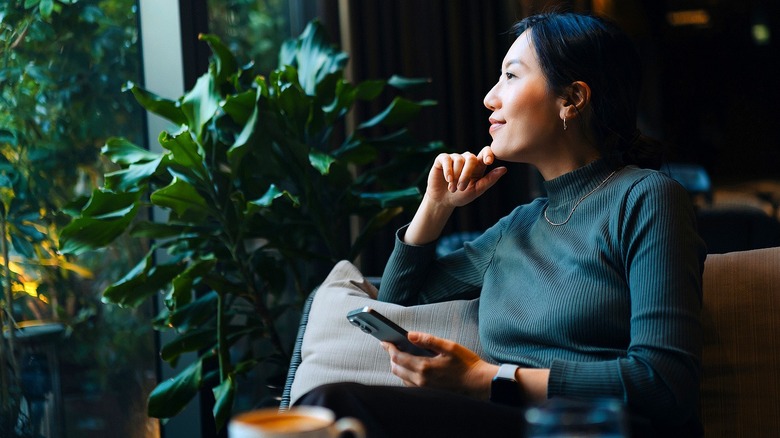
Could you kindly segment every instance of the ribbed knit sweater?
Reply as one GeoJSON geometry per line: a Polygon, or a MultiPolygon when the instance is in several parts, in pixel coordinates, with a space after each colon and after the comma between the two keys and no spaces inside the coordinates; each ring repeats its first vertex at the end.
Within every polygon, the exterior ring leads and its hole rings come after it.
{"type": "Polygon", "coordinates": [[[548,395],[590,398],[615,397],[627,403],[635,414],[643,415],[658,425],[671,426],[694,421],[698,399],[701,340],[701,278],[706,249],[697,233],[694,213],[686,190],[660,172],[628,166],[617,171],[604,185],[582,200],[566,223],[555,227],[545,220],[543,213],[554,223],[563,222],[579,199],[598,187],[613,171],[602,161],[598,161],[544,183],[548,196],[518,207],[474,241],[446,256],[436,259],[434,243],[422,246],[406,245],[402,240],[404,228],[399,231],[395,247],[382,278],[379,299],[406,305],[479,297],[479,328],[482,347],[492,361],[536,368],[549,368],[548,395]]]}

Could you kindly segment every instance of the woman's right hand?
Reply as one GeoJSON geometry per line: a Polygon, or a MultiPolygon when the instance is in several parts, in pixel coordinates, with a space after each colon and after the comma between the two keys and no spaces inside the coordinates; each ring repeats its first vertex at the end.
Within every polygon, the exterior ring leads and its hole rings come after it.
{"type": "Polygon", "coordinates": [[[487,167],[493,163],[495,158],[490,147],[486,146],[476,155],[470,152],[459,154],[442,154],[438,155],[429,173],[426,192],[427,199],[444,207],[457,207],[464,206],[480,196],[497,182],[508,170],[504,167],[497,167],[486,174],[487,167]]]}
{"type": "Polygon", "coordinates": [[[429,174],[426,192],[422,202],[404,235],[403,239],[407,244],[422,245],[432,242],[438,238],[454,208],[468,204],[481,195],[498,181],[508,170],[504,167],[498,167],[485,174],[487,167],[493,163],[495,158],[489,146],[482,149],[477,156],[469,152],[461,154],[440,154],[436,159],[429,174]]]}

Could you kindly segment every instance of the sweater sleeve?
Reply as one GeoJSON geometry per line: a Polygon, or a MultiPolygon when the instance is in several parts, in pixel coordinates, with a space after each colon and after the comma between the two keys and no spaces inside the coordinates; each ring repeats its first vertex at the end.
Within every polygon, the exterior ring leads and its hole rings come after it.
{"type": "Polygon", "coordinates": [[[471,299],[479,296],[485,273],[495,252],[495,248],[511,218],[507,216],[487,230],[472,242],[465,242],[464,247],[437,259],[435,248],[436,242],[422,246],[408,245],[403,241],[404,227],[397,232],[395,246],[386,266],[380,284],[378,300],[405,305],[413,305],[461,299],[471,299]]]}
{"type": "Polygon", "coordinates": [[[548,396],[567,396],[591,398],[598,396],[610,396],[622,399],[634,411],[660,424],[680,425],[695,415],[699,391],[700,359],[702,341],[700,315],[702,301],[701,278],[706,249],[696,230],[696,220],[687,192],[675,182],[659,174],[651,174],[635,184],[624,199],[620,216],[614,221],[617,240],[615,246],[621,250],[631,301],[630,343],[625,356],[612,361],[588,362],[553,361],[548,386],[548,396]]]}

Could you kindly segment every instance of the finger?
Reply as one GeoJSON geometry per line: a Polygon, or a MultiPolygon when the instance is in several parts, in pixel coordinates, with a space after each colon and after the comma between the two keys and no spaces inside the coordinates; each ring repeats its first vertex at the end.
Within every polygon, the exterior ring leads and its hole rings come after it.
{"type": "Polygon", "coordinates": [[[463,172],[464,166],[466,162],[466,158],[460,154],[452,154],[451,157],[453,164],[453,179],[450,183],[449,190],[454,193],[460,187],[463,176],[463,172]]]}
{"type": "Polygon", "coordinates": [[[407,338],[414,344],[418,346],[432,351],[436,353],[442,353],[451,351],[455,342],[446,339],[440,338],[428,333],[418,332],[408,332],[407,338]]]}
{"type": "Polygon", "coordinates": [[[451,156],[443,153],[438,155],[434,163],[435,168],[441,169],[444,180],[449,183],[452,183],[453,179],[453,162],[451,156]]]}
{"type": "Polygon", "coordinates": [[[478,179],[481,178],[484,171],[484,165],[478,157],[469,153],[468,155],[464,154],[464,164],[458,184],[458,190],[464,191],[478,179]]]}
{"type": "Polygon", "coordinates": [[[492,150],[491,146],[485,146],[479,153],[477,156],[485,165],[491,165],[495,161],[495,157],[492,150]]]}
{"type": "Polygon", "coordinates": [[[508,172],[507,168],[502,166],[492,170],[482,178],[476,182],[476,192],[480,195],[495,185],[500,178],[508,172]]]}
{"type": "Polygon", "coordinates": [[[389,353],[391,369],[390,370],[392,374],[401,379],[405,386],[420,386],[420,383],[416,381],[421,378],[415,370],[418,363],[418,357],[401,351],[391,343],[383,342],[382,347],[389,353]]]}
{"type": "Polygon", "coordinates": [[[389,342],[382,342],[381,344],[382,346],[388,354],[392,363],[395,365],[399,365],[403,367],[409,368],[413,367],[414,358],[418,357],[400,350],[397,346],[389,342]]]}

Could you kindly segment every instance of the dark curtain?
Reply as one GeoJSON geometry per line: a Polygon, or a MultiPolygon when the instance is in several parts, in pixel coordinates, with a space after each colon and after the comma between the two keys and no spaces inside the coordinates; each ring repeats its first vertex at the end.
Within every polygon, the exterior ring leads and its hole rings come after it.
{"type": "MultiPolygon", "coordinates": [[[[452,150],[477,152],[491,141],[488,131],[489,112],[483,105],[483,98],[499,77],[501,60],[511,43],[507,30],[516,19],[522,18],[522,8],[517,1],[503,0],[477,1],[427,0],[361,0],[349,2],[350,46],[350,65],[354,81],[388,78],[395,74],[408,77],[430,78],[432,82],[421,97],[437,100],[438,105],[424,110],[411,128],[416,137],[426,141],[441,140],[452,150]]],[[[509,173],[491,190],[471,205],[457,210],[445,232],[486,229],[517,205],[530,199],[535,172],[522,165],[511,165],[509,173]]],[[[392,249],[395,229],[409,221],[413,213],[409,210],[373,240],[361,258],[360,265],[365,275],[380,275],[392,249]]]]}

